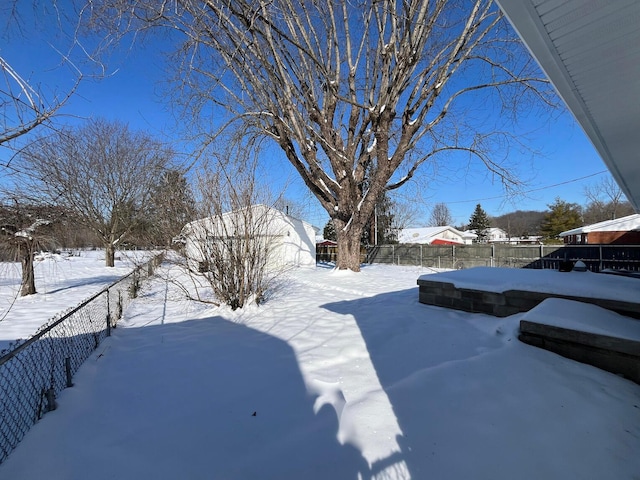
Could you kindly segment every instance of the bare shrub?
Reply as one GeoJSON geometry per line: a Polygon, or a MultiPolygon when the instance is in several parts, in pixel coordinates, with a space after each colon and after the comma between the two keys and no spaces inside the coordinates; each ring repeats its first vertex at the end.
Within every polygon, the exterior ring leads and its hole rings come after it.
{"type": "Polygon", "coordinates": [[[197,287],[191,297],[203,301],[229,305],[233,310],[241,308],[251,302],[261,303],[283,267],[278,258],[280,244],[285,233],[281,227],[288,217],[278,210],[269,206],[274,204],[267,192],[258,185],[254,153],[250,153],[249,146],[233,146],[227,158],[245,158],[243,162],[214,161],[200,171],[195,191],[199,201],[200,219],[186,224],[177,240],[181,244],[182,264],[188,271],[195,287],[205,282],[214,298],[208,299],[197,287]]]}

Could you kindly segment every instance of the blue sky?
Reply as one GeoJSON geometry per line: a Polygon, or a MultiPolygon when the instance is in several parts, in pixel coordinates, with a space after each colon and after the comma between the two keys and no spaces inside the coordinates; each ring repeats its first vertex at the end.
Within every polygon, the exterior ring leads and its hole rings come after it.
{"type": "MultiPolygon", "coordinates": [[[[525,182],[521,189],[528,193],[511,198],[507,196],[499,180],[491,177],[483,167],[474,165],[447,170],[446,163],[434,171],[428,170],[420,181],[396,192],[399,198],[414,205],[421,212],[415,217],[414,226],[424,225],[428,218],[430,208],[436,203],[442,202],[448,204],[456,225],[467,222],[476,204],[480,203],[489,215],[498,215],[516,210],[543,210],[558,197],[571,202],[585,204],[584,188],[597,182],[607,175],[604,164],[570,113],[559,111],[551,118],[547,115],[531,115],[518,128],[526,143],[537,154],[533,157],[531,151],[510,151],[510,161],[517,165],[519,175],[525,182]]],[[[77,122],[89,117],[103,117],[128,123],[132,128],[144,130],[176,145],[178,150],[187,148],[180,141],[179,128],[184,122],[177,123],[167,99],[163,97],[166,75],[163,58],[151,42],[115,59],[108,66],[109,75],[98,81],[91,80],[83,81],[78,90],[61,112],[66,115],[58,120],[65,122],[77,122]]],[[[68,68],[58,66],[59,56],[51,45],[57,43],[39,30],[28,35],[3,35],[0,39],[0,53],[22,76],[38,83],[50,95],[68,90],[73,74],[68,68]]],[[[329,217],[306,190],[297,174],[275,147],[264,152],[265,170],[276,190],[287,185],[286,196],[303,205],[303,218],[321,228],[329,217]]],[[[0,151],[0,159],[6,159],[7,151],[0,151]]],[[[26,21],[23,28],[29,30],[33,25],[26,21]]],[[[58,45],[65,40],[57,39],[58,45]]]]}

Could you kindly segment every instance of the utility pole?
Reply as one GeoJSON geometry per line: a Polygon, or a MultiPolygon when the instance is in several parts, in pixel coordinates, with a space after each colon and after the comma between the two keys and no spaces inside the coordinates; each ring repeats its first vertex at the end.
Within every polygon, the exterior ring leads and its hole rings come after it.
{"type": "Polygon", "coordinates": [[[377,203],[374,207],[374,245],[376,245],[377,247],[378,241],[378,220],[377,207],[377,203]]]}

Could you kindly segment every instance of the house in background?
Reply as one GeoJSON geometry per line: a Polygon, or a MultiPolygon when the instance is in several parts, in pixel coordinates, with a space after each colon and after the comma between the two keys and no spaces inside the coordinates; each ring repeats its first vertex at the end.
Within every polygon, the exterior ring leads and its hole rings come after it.
{"type": "Polygon", "coordinates": [[[476,235],[469,232],[462,232],[450,226],[440,226],[438,227],[429,227],[409,228],[401,229],[398,233],[398,241],[402,244],[419,244],[442,245],[458,245],[471,244],[476,235]]]}
{"type": "Polygon", "coordinates": [[[231,240],[259,242],[260,246],[268,249],[268,266],[275,269],[292,266],[316,266],[316,230],[312,225],[266,205],[253,205],[247,208],[225,213],[218,217],[210,217],[193,221],[184,226],[180,234],[173,242],[182,243],[185,256],[192,261],[206,264],[206,251],[216,243],[231,240]]]}
{"type": "MultiPolygon", "coordinates": [[[[529,244],[540,244],[542,237],[538,236],[517,237],[513,236],[509,237],[508,233],[503,229],[496,227],[491,227],[487,229],[487,240],[483,243],[490,244],[508,244],[512,245],[529,244]]],[[[475,230],[469,230],[464,233],[470,233],[475,235],[475,230]]]]}
{"type": "Polygon", "coordinates": [[[640,244],[640,214],[634,214],[613,220],[609,220],[586,226],[566,231],[558,234],[563,239],[565,244],[610,244],[627,245],[640,244]]]}
{"type": "Polygon", "coordinates": [[[337,262],[337,242],[332,240],[326,240],[322,237],[316,237],[316,260],[319,262],[337,262]]]}
{"type": "MultiPolygon", "coordinates": [[[[486,241],[482,243],[509,243],[509,240],[507,232],[500,228],[494,227],[489,227],[486,231],[486,241]]],[[[463,233],[468,234],[475,236],[472,238],[477,238],[476,230],[469,230],[463,233]]]]}
{"type": "Polygon", "coordinates": [[[537,245],[542,244],[542,236],[530,236],[523,237],[510,237],[508,243],[511,245],[537,245]]]}
{"type": "Polygon", "coordinates": [[[488,243],[509,243],[510,241],[509,237],[506,231],[500,228],[496,227],[490,227],[487,233],[488,243]]]}

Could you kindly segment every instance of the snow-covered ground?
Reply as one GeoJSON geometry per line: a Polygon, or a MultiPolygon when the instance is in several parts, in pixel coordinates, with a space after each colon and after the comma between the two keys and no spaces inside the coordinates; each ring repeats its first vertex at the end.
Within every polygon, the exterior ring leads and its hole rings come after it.
{"type": "Polygon", "coordinates": [[[19,297],[21,273],[20,263],[0,262],[0,351],[7,348],[12,341],[30,337],[45,323],[57,314],[77,305],[87,298],[129,273],[138,265],[151,257],[152,252],[136,251],[117,252],[114,268],[105,267],[104,251],[73,251],[73,256],[47,253],[37,255],[34,265],[35,281],[37,294],[24,297],[19,297]]]}
{"type": "Polygon", "coordinates": [[[640,386],[617,376],[517,341],[518,315],[502,319],[418,304],[416,278],[429,272],[416,268],[374,265],[357,274],[324,268],[293,270],[266,304],[234,312],[185,301],[171,283],[157,277],[128,309],[123,322],[76,374],[73,387],[65,390],[58,400],[58,409],[44,416],[0,468],[0,478],[13,479],[345,479],[637,479],[640,472],[640,386]]]}

